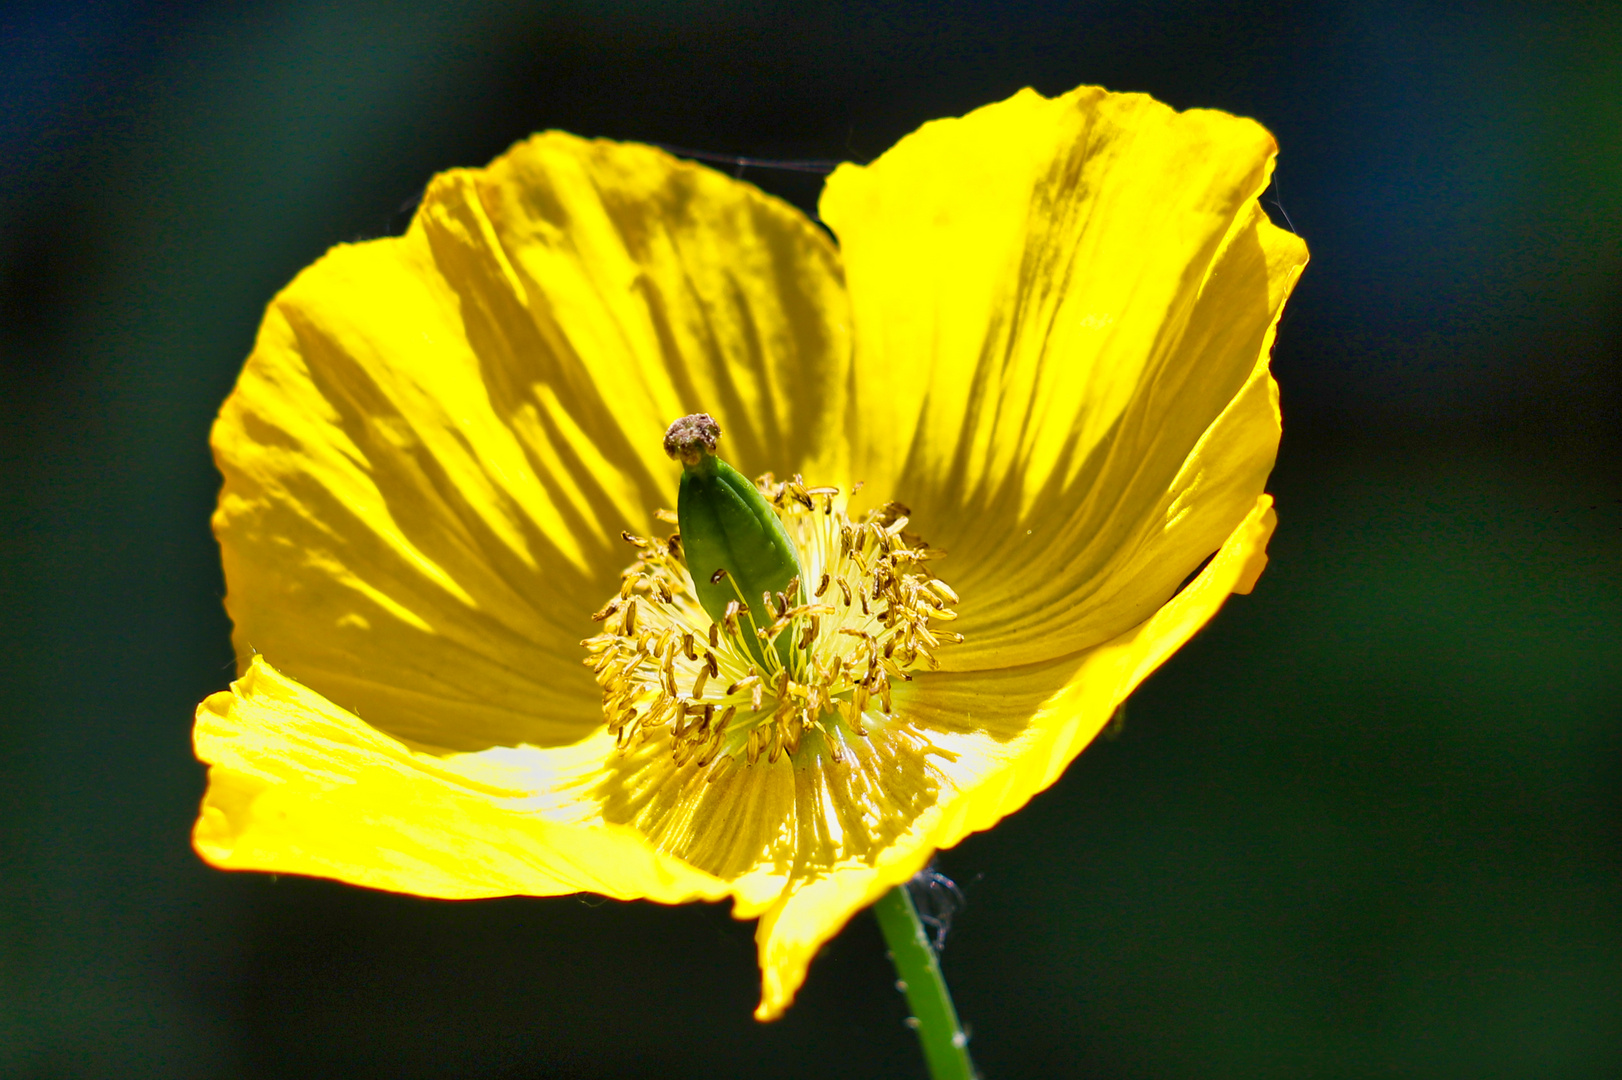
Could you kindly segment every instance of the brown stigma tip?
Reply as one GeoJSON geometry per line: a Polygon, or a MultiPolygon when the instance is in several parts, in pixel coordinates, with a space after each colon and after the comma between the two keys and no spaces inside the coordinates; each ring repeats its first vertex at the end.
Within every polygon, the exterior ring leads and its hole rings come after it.
{"type": "Polygon", "coordinates": [[[697,413],[680,418],[668,427],[663,446],[668,455],[686,465],[697,465],[705,456],[713,454],[722,431],[716,421],[708,413],[697,413]]]}

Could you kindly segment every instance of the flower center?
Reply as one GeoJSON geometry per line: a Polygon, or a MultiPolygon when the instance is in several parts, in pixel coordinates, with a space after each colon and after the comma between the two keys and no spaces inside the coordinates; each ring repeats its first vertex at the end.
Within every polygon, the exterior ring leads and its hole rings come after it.
{"type": "MultiPolygon", "coordinates": [[[[962,635],[931,627],[956,618],[957,594],[926,567],[943,555],[908,530],[907,508],[891,502],[853,521],[835,505],[837,487],[807,487],[799,476],[779,483],[768,473],[755,486],[781,522],[805,574],[751,605],[738,587],[718,620],[707,614],[687,565],[679,533],[660,540],[623,534],[639,553],[624,575],[619,593],[593,616],[605,629],[582,643],[602,692],[605,721],[622,752],[658,733],[667,733],[675,765],[725,766],[813,754],[841,763],[851,739],[867,737],[869,725],[892,716],[892,686],[922,665],[937,667],[935,652],[944,644],[962,642],[962,635]]],[[[724,586],[730,575],[718,569],[710,583],[724,586]]],[[[659,519],[672,523],[676,516],[661,509],[659,519]]]]}

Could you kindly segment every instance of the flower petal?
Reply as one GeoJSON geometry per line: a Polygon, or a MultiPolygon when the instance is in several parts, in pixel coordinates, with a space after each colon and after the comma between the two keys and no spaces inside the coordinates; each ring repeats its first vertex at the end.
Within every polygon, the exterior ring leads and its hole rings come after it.
{"type": "Polygon", "coordinates": [[[1134,688],[1213,616],[1229,594],[1249,587],[1265,562],[1265,549],[1276,520],[1270,497],[1263,495],[1195,579],[1151,617],[1112,640],[1083,654],[997,672],[923,673],[897,689],[897,709],[945,753],[941,756],[953,787],[916,818],[911,828],[868,865],[846,866],[809,882],[791,881],[764,916],[756,934],[764,981],[757,1018],[773,1019],[789,1006],[815,953],[856,912],[921,869],[935,849],[951,847],[969,833],[987,829],[1054,782],[1073,758],[1092,740],[1134,688]]]}
{"type": "Polygon", "coordinates": [[[959,625],[968,642],[941,654],[943,667],[970,670],[1038,662],[1107,641],[1148,617],[1239,523],[1260,495],[1277,446],[1278,418],[1266,365],[1274,323],[1307,255],[1299,239],[1271,226],[1255,201],[1270,175],[1275,143],[1256,123],[1212,111],[1175,112],[1147,97],[1083,88],[1051,101],[1029,91],[961,118],[928,124],[867,167],[843,166],[828,180],[820,212],[839,237],[852,299],[861,421],[851,467],[877,499],[893,497],[911,507],[915,527],[952,555],[941,571],[964,598],[959,625]]]}
{"type": "Polygon", "coordinates": [[[666,423],[701,408],[717,415],[741,468],[843,460],[849,356],[843,288],[833,245],[800,213],[747,185],[653,149],[546,134],[522,143],[487,169],[437,176],[407,236],[333,249],[272,302],[249,362],[214,428],[213,442],[225,484],[216,518],[240,665],[256,652],[379,728],[424,744],[454,749],[571,743],[602,723],[600,701],[577,646],[631,555],[620,531],[647,532],[654,507],[673,503],[677,470],[659,448],[666,423]]]}
{"type": "MultiPolygon", "coordinates": [[[[602,820],[635,827],[659,849],[719,877],[733,881],[752,875],[778,881],[770,893],[773,901],[786,883],[815,877],[834,867],[872,861],[894,842],[941,794],[936,749],[904,718],[871,717],[864,736],[844,745],[839,763],[831,761],[825,749],[747,764],[724,755],[702,766],[691,760],[676,765],[668,730],[655,733],[623,754],[611,754],[586,781],[600,805],[602,820]]],[[[823,745],[821,733],[812,733],[807,742],[823,745]]]]}
{"type": "MultiPolygon", "coordinates": [[[[445,757],[413,750],[283,675],[257,656],[231,690],[213,694],[198,707],[194,739],[197,757],[210,764],[209,785],[194,832],[194,846],[209,863],[222,868],[318,875],[378,888],[442,898],[561,894],[585,890],[625,899],[644,897],[664,902],[720,898],[728,893],[726,884],[653,850],[634,829],[557,821],[545,812],[548,777],[531,767],[511,767],[497,751],[445,757]]],[[[566,751],[530,751],[567,758],[566,751]]]]}

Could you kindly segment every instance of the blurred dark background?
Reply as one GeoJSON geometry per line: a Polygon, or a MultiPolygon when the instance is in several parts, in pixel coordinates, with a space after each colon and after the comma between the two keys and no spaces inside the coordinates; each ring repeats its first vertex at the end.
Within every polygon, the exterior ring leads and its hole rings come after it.
{"type": "MultiPolygon", "coordinates": [[[[187,847],[204,776],[188,750],[192,707],[231,676],[221,577],[207,522],[217,484],[205,438],[271,294],[332,243],[385,234],[433,171],[484,162],[528,132],[549,127],[747,155],[868,160],[922,121],[994,101],[1027,84],[1052,94],[1086,81],[1258,117],[1284,147],[1269,206],[1307,238],[1314,253],[1276,349],[1287,429],[1274,484],[1282,517],[1267,575],[1135,695],[1120,735],[1092,747],[1031,807],[942,857],[969,897],[943,959],[987,1078],[1593,1078],[1622,1076],[1622,16],[1617,4],[1376,2],[618,3],[553,4],[9,3],[0,14],[0,1077],[922,1077],[921,1061],[874,924],[862,915],[825,952],[785,1021],[756,1025],[753,931],[718,907],[663,908],[568,898],[443,904],[309,880],[211,872],[187,847]]],[[[749,169],[745,176],[810,208],[818,178],[749,169]]]]}

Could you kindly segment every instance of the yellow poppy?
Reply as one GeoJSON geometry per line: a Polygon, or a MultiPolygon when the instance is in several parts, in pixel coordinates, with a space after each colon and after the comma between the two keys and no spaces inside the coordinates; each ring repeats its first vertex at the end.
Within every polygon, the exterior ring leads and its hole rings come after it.
{"type": "Polygon", "coordinates": [[[737,918],[757,918],[764,1020],[788,1007],[816,950],[857,911],[971,832],[988,828],[1053,782],[1140,681],[1261,572],[1275,516],[1264,488],[1280,436],[1276,389],[1267,367],[1275,326],[1307,251],[1259,208],[1277,147],[1255,122],[1085,87],[1051,100],[1028,90],[961,118],[928,123],[868,166],[841,165],[828,179],[819,210],[836,241],[795,210],[748,185],[648,147],[541,133],[484,168],[436,176],[405,236],[336,247],[277,296],[211,438],[224,481],[216,515],[241,678],[199,706],[194,745],[210,776],[193,842],[220,868],[300,873],[445,899],[589,892],[670,903],[732,897],[737,918]],[[711,630],[659,510],[674,507],[680,468],[660,448],[667,423],[702,411],[720,422],[722,454],[750,478],[761,473],[806,566],[804,609],[783,613],[799,650],[791,672],[711,630]]]}

